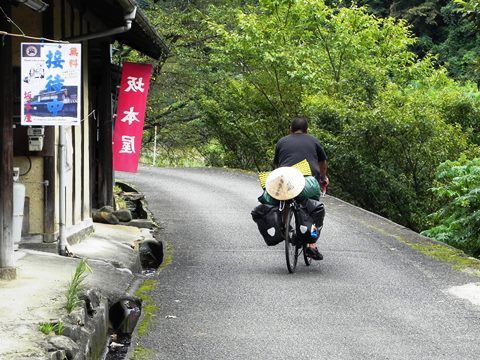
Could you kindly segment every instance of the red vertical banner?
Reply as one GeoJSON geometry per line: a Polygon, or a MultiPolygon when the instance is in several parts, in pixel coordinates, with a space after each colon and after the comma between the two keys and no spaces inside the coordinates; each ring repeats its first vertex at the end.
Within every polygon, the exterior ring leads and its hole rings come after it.
{"type": "Polygon", "coordinates": [[[141,148],[143,131],[150,77],[152,72],[152,64],[139,64],[126,62],[123,64],[121,82],[119,92],[113,140],[113,170],[118,171],[133,172],[137,172],[141,148]]]}

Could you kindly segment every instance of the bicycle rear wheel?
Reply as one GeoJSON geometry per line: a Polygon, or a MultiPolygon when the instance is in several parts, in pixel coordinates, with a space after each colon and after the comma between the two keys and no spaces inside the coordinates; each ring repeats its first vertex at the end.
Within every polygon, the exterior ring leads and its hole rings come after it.
{"type": "Polygon", "coordinates": [[[297,263],[299,254],[299,246],[296,245],[296,222],[294,210],[292,208],[288,208],[285,218],[286,218],[285,225],[285,251],[287,268],[290,273],[294,273],[296,268],[297,263]]]}

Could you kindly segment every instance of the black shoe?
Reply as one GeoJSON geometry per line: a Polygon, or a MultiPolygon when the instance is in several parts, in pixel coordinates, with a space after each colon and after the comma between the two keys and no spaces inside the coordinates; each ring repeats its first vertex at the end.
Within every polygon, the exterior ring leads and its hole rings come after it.
{"type": "Polygon", "coordinates": [[[323,260],[323,255],[319,252],[317,248],[308,247],[308,245],[305,250],[307,256],[314,260],[323,260]]]}

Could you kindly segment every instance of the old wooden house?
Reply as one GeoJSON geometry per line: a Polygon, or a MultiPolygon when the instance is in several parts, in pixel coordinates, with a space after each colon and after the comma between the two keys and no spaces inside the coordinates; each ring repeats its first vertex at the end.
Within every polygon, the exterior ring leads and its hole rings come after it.
{"type": "Polygon", "coordinates": [[[68,238],[80,236],[92,228],[92,209],[113,203],[112,139],[114,101],[119,69],[112,64],[112,44],[120,42],[150,57],[153,62],[166,56],[168,49],[135,0],[0,0],[0,137],[1,151],[0,180],[0,278],[15,278],[14,245],[12,240],[13,198],[13,167],[19,170],[19,182],[25,185],[25,192],[22,227],[22,236],[39,238],[46,243],[57,242],[62,225],[68,238]],[[20,124],[20,96],[21,82],[20,43],[25,42],[48,42],[52,40],[62,40],[81,44],[81,93],[77,95],[80,102],[81,122],[75,126],[45,126],[43,133],[43,145],[41,150],[29,147],[28,127],[20,124]],[[67,162],[64,184],[63,197],[59,176],[59,161],[67,162]]]}

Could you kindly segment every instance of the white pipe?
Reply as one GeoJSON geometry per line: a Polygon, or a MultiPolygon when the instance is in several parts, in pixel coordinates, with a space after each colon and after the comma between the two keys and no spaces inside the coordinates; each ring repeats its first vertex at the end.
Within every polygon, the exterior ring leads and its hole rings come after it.
{"type": "Polygon", "coordinates": [[[154,129],[154,146],[153,161],[153,165],[155,168],[156,164],[156,158],[157,142],[157,125],[155,125],[154,129]]]}
{"type": "Polygon", "coordinates": [[[125,22],[125,25],[107,30],[96,33],[83,35],[81,36],[70,38],[64,39],[72,43],[77,42],[85,41],[93,39],[105,37],[114,35],[127,32],[131,29],[133,20],[135,19],[136,13],[137,8],[135,6],[130,13],[125,14],[124,18],[125,22]]]}
{"type": "Polygon", "coordinates": [[[59,208],[59,227],[58,250],[58,254],[65,256],[67,255],[66,226],[66,159],[66,145],[65,126],[59,126],[59,208]]]}

